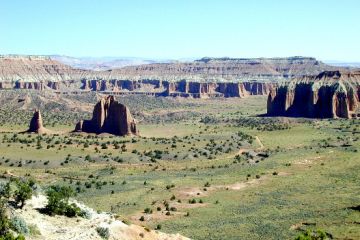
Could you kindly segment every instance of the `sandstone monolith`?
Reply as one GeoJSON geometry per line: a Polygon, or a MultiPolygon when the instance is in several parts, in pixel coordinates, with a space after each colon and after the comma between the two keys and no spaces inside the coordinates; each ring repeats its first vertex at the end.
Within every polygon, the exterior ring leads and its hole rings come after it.
{"type": "Polygon", "coordinates": [[[91,120],[84,120],[77,123],[75,129],[76,132],[84,132],[100,134],[101,133],[108,133],[120,136],[131,135],[138,135],[138,131],[136,122],[133,118],[131,114],[129,108],[115,100],[113,96],[108,96],[101,99],[95,106],[93,112],[93,116],[91,120]]]}

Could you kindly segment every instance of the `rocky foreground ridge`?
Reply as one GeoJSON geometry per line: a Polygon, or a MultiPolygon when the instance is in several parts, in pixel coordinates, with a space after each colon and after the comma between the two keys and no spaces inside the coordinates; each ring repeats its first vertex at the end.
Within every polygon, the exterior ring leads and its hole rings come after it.
{"type": "Polygon", "coordinates": [[[325,70],[335,69],[313,58],[296,57],[288,58],[273,58],[267,59],[263,58],[255,59],[205,58],[192,62],[159,63],[131,66],[105,71],[97,71],[76,69],[45,56],[30,56],[2,55],[0,59],[0,89],[20,89],[53,90],[66,93],[71,92],[97,91],[112,92],[119,94],[144,94],[160,96],[181,96],[204,97],[218,96],[231,97],[240,97],[248,95],[267,95],[269,91],[276,81],[289,79],[293,77],[300,77],[310,74],[317,74],[325,70]]]}
{"type": "Polygon", "coordinates": [[[308,118],[351,118],[360,117],[359,111],[360,87],[360,71],[327,71],[314,76],[304,77],[279,86],[272,89],[268,95],[267,110],[268,115],[273,116],[310,117],[308,118]]]}
{"type": "Polygon", "coordinates": [[[145,239],[154,240],[188,240],[190,239],[178,234],[168,234],[153,230],[148,229],[144,227],[132,224],[126,224],[123,222],[115,215],[107,213],[98,213],[94,210],[74,200],[71,201],[88,213],[88,218],[82,218],[78,217],[70,218],[63,216],[51,216],[43,214],[39,210],[44,208],[47,203],[47,197],[39,193],[38,196],[34,196],[28,201],[23,209],[16,209],[15,214],[23,219],[28,226],[32,226],[38,230],[38,234],[36,235],[26,236],[26,239],[33,240],[61,240],[65,239],[80,240],[97,240],[106,239],[99,234],[99,229],[104,229],[108,231],[108,240],[124,240],[122,239],[137,240],[145,239]]]}

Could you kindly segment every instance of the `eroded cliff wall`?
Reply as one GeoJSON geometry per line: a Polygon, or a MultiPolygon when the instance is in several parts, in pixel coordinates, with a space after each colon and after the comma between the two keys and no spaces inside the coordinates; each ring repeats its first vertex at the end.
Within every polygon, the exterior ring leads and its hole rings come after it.
{"type": "Polygon", "coordinates": [[[305,77],[299,80],[295,80],[289,83],[271,89],[268,96],[267,107],[267,111],[268,115],[275,116],[310,117],[311,118],[349,118],[358,117],[359,99],[360,94],[359,90],[360,82],[360,72],[353,72],[332,71],[328,72],[324,72],[316,76],[309,77],[305,77]]]}
{"type": "Polygon", "coordinates": [[[99,71],[76,69],[45,56],[30,56],[4,55],[0,58],[0,89],[20,89],[53,90],[60,92],[71,92],[76,93],[90,91],[98,91],[116,94],[143,94],[159,96],[177,96],[202,98],[213,97],[245,97],[249,95],[267,95],[276,86],[275,82],[293,77],[302,77],[307,74],[318,73],[323,70],[333,68],[313,58],[299,57],[283,58],[234,59],[228,58],[205,58],[191,62],[159,63],[127,67],[103,71],[99,71]]]}

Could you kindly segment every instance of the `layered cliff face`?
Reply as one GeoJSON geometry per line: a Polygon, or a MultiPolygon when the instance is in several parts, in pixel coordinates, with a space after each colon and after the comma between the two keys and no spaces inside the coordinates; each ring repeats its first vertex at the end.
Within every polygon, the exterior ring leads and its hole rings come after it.
{"type": "Polygon", "coordinates": [[[215,59],[211,58],[205,58],[192,62],[157,63],[136,66],[132,66],[104,71],[98,71],[75,69],[45,56],[0,56],[0,89],[9,88],[20,89],[53,90],[57,92],[70,92],[77,93],[83,91],[100,91],[115,94],[145,94],[157,96],[176,96],[204,98],[209,97],[245,97],[249,95],[267,95],[271,89],[275,87],[275,82],[293,77],[303,77],[304,75],[318,73],[323,70],[334,68],[312,58],[297,57],[285,58],[232,59],[228,58],[215,59]]]}
{"type": "Polygon", "coordinates": [[[185,96],[200,97],[200,98],[217,96],[230,97],[238,97],[242,98],[251,95],[267,95],[271,89],[275,86],[275,83],[263,82],[250,81],[246,82],[218,82],[220,83],[213,82],[209,83],[199,82],[188,82],[184,80],[179,82],[173,82],[166,84],[167,88],[164,95],[169,96],[185,96]]]}
{"type": "Polygon", "coordinates": [[[315,76],[302,78],[280,86],[271,90],[268,96],[267,109],[268,115],[277,116],[290,116],[299,117],[322,118],[350,118],[358,116],[360,89],[360,72],[328,71],[315,76]]]}
{"type": "Polygon", "coordinates": [[[130,66],[115,70],[124,74],[132,75],[135,74],[147,75],[180,76],[186,79],[186,76],[196,75],[199,76],[203,76],[205,79],[213,76],[222,77],[229,79],[243,78],[248,80],[255,77],[269,79],[284,79],[294,77],[299,77],[311,74],[317,74],[323,71],[338,69],[335,67],[329,66],[313,58],[303,57],[291,57],[287,58],[204,58],[191,62],[179,62],[156,64],[149,64],[137,66],[130,66]]]}
{"type": "Polygon", "coordinates": [[[93,116],[91,120],[87,120],[81,121],[75,126],[75,131],[79,132],[98,133],[96,134],[104,133],[108,133],[120,136],[131,135],[138,135],[138,131],[136,123],[131,114],[129,110],[126,106],[121,104],[115,100],[113,96],[109,96],[100,100],[94,107],[93,116]]]}
{"type": "Polygon", "coordinates": [[[4,55],[0,57],[0,89],[29,89],[42,90],[46,89],[55,90],[60,90],[61,85],[67,86],[71,82],[78,81],[92,73],[84,70],[74,69],[71,67],[50,59],[49,57],[39,56],[4,55]]]}
{"type": "Polygon", "coordinates": [[[8,55],[0,56],[0,82],[15,82],[19,81],[26,82],[54,82],[71,80],[76,79],[80,79],[85,76],[88,72],[83,70],[75,69],[69,66],[62,64],[59,62],[52,60],[48,57],[44,56],[34,56],[8,55]]]}
{"type": "Polygon", "coordinates": [[[142,80],[118,80],[115,79],[111,80],[81,80],[82,84],[81,88],[82,90],[101,91],[113,92],[124,91],[156,91],[154,92],[164,91],[163,85],[163,81],[159,80],[150,80],[146,79],[142,80]]]}

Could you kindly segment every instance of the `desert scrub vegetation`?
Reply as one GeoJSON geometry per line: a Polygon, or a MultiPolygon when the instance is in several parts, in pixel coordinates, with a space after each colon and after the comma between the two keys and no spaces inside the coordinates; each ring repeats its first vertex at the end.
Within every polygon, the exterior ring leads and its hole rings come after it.
{"type": "Polygon", "coordinates": [[[110,233],[109,228],[103,227],[97,227],[96,230],[100,237],[104,239],[109,239],[110,235],[110,233]]]}
{"type": "Polygon", "coordinates": [[[303,233],[299,234],[294,240],[328,240],[333,239],[332,235],[327,233],[324,231],[320,229],[316,230],[311,230],[309,229],[303,233]]]}
{"type": "Polygon", "coordinates": [[[8,204],[5,199],[0,199],[0,240],[25,240],[25,237],[19,233],[16,237],[13,232],[17,230],[15,226],[12,223],[10,217],[9,219],[8,208],[9,208],[8,204]]]}
{"type": "Polygon", "coordinates": [[[291,128],[291,124],[289,123],[284,123],[279,120],[280,119],[272,118],[250,117],[238,117],[237,115],[229,117],[211,115],[213,116],[206,116],[202,118],[201,118],[200,122],[206,124],[229,124],[238,127],[244,127],[252,129],[255,129],[259,131],[270,131],[287,130],[291,128]]]}
{"type": "Polygon", "coordinates": [[[25,201],[31,198],[33,194],[34,190],[36,190],[36,188],[35,181],[31,179],[21,179],[13,178],[4,185],[0,187],[0,192],[3,197],[8,200],[13,200],[15,204],[16,207],[23,208],[25,204],[25,201]]]}
{"type": "MultiPolygon", "coordinates": [[[[159,223],[163,232],[177,232],[194,239],[209,239],[208,232],[212,233],[211,239],[293,239],[299,234],[298,230],[289,230],[290,225],[295,225],[302,221],[315,221],[316,227],[329,229],[334,236],[340,238],[345,231],[351,239],[358,239],[358,229],[342,230],[354,228],[355,224],[341,224],[347,222],[347,218],[354,219],[359,211],[341,210],[353,205],[358,186],[351,185],[358,182],[358,162],[355,158],[359,145],[359,120],[323,120],[283,119],[253,117],[260,111],[231,103],[251,100],[228,99],[229,103],[225,101],[164,98],[160,99],[152,98],[142,106],[139,99],[118,97],[136,108],[135,117],[141,120],[140,129],[141,137],[123,138],[112,136],[73,134],[36,135],[15,133],[16,128],[0,127],[7,133],[0,133],[0,170],[9,170],[16,175],[22,175],[31,169],[31,175],[44,182],[44,186],[56,184],[69,186],[77,192],[76,198],[98,211],[110,211],[138,222],[142,214],[145,220],[140,224],[155,229],[159,223]],[[206,116],[214,117],[217,122],[199,121],[206,116]],[[344,207],[336,198],[334,192],[341,194],[344,207]],[[238,186],[249,183],[242,191],[233,190],[238,186]],[[186,197],[188,188],[196,189],[192,195],[186,197]],[[265,147],[260,149],[256,135],[265,147]],[[160,213],[166,220],[155,219],[160,213]],[[55,180],[50,184],[44,175],[55,180]],[[256,188],[251,185],[252,180],[256,180],[256,188]],[[341,207],[332,211],[335,203],[341,207]],[[290,125],[288,129],[284,128],[285,124],[290,125]],[[224,186],[223,191],[217,186],[224,186]],[[340,226],[333,227],[333,222],[340,226]]],[[[68,96],[79,100],[85,98],[84,102],[93,104],[97,100],[81,96],[68,96]]],[[[72,125],[63,129],[71,131],[72,125]]],[[[60,116],[59,121],[65,123],[60,116]]]]}
{"type": "Polygon", "coordinates": [[[10,213],[13,206],[10,202],[14,201],[16,207],[23,208],[25,201],[31,198],[32,196],[35,183],[31,180],[21,179],[13,179],[5,183],[0,183],[0,240],[25,240],[24,234],[28,234],[29,230],[25,222],[21,217],[11,214],[10,213]]]}
{"type": "Polygon", "coordinates": [[[47,199],[48,197],[48,202],[43,211],[44,212],[50,215],[64,215],[68,217],[84,216],[86,214],[74,203],[69,204],[69,198],[74,196],[75,195],[74,191],[71,187],[67,186],[62,186],[54,185],[56,186],[51,186],[47,189],[46,193],[47,199]]]}

